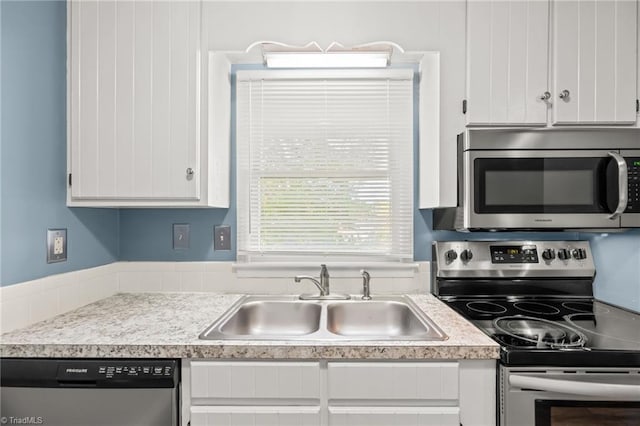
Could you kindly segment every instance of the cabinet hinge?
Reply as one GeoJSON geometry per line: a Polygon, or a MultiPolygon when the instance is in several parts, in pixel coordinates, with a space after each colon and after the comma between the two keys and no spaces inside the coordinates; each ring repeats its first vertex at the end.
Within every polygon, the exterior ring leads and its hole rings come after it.
{"type": "Polygon", "coordinates": [[[72,175],[70,172],[68,175],[68,185],[71,186],[72,184],[72,175]]]}
{"type": "Polygon", "coordinates": [[[462,102],[462,110],[463,114],[466,114],[467,110],[467,101],[465,98],[462,102]]]}
{"type": "Polygon", "coordinates": [[[636,112],[640,112],[640,101],[638,98],[636,101],[636,112]]]}

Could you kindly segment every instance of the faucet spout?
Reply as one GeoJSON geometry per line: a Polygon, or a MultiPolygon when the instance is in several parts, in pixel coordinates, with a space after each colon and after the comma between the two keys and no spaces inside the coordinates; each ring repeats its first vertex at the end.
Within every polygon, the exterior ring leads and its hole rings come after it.
{"type": "Polygon", "coordinates": [[[319,290],[320,292],[320,296],[326,296],[328,293],[325,292],[325,289],[322,283],[313,277],[304,275],[299,275],[294,277],[294,281],[297,283],[301,282],[303,280],[308,280],[314,283],[319,290]]]}
{"type": "Polygon", "coordinates": [[[351,296],[344,294],[330,294],[329,282],[330,278],[326,264],[322,264],[320,274],[319,280],[311,276],[305,275],[299,275],[294,277],[294,281],[298,283],[304,280],[308,280],[314,283],[321,293],[317,295],[309,294],[305,294],[298,296],[302,300],[349,300],[351,296]]]}

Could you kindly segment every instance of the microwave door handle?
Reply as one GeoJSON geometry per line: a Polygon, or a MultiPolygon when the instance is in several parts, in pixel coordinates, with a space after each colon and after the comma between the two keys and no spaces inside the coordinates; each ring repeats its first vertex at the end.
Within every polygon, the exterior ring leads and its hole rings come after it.
{"type": "Polygon", "coordinates": [[[612,383],[590,382],[555,379],[540,377],[516,375],[509,375],[509,385],[523,389],[532,389],[541,391],[561,393],[571,395],[576,395],[593,397],[620,398],[627,398],[640,399],[640,385],[618,384],[612,383]]]}
{"type": "Polygon", "coordinates": [[[626,160],[619,153],[613,152],[609,152],[608,155],[614,159],[618,167],[618,181],[619,201],[616,209],[609,217],[609,219],[614,220],[620,217],[627,207],[628,199],[627,195],[628,187],[628,172],[626,160]]]}

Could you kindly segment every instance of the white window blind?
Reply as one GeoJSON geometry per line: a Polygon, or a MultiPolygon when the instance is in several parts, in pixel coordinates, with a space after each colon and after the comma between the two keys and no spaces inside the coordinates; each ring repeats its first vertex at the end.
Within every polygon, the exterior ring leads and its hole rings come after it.
{"type": "Polygon", "coordinates": [[[378,259],[386,261],[413,261],[413,69],[392,69],[388,70],[344,70],[238,71],[236,76],[237,126],[238,261],[272,260],[296,260],[322,257],[335,260],[378,259]]]}

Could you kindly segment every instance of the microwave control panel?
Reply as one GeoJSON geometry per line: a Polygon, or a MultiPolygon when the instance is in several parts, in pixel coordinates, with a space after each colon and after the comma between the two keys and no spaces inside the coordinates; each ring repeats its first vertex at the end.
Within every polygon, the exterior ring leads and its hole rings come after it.
{"type": "Polygon", "coordinates": [[[628,170],[628,200],[626,213],[640,213],[640,156],[635,158],[626,158],[628,170]]]}

